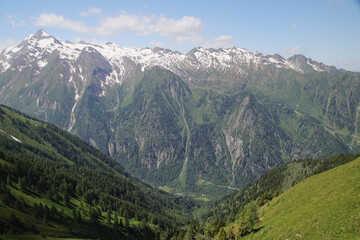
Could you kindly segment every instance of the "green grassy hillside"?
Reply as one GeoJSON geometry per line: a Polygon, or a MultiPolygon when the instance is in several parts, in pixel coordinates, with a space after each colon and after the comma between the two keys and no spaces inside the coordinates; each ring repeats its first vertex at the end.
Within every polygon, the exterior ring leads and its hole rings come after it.
{"type": "Polygon", "coordinates": [[[321,174],[310,177],[284,193],[267,204],[261,210],[259,215],[261,220],[258,226],[259,231],[247,237],[250,239],[296,239],[300,237],[304,239],[357,239],[360,235],[360,218],[359,214],[360,210],[360,158],[359,158],[347,164],[333,169],[321,174]]]}
{"type": "MultiPolygon", "coordinates": [[[[321,217],[327,218],[326,214],[330,214],[331,208],[325,213],[318,216],[311,216],[320,208],[326,209],[329,205],[326,201],[340,201],[332,204],[341,206],[344,213],[335,219],[330,216],[327,224],[334,224],[348,220],[347,214],[352,214],[356,217],[356,209],[351,204],[345,205],[353,201],[350,195],[343,194],[342,189],[352,189],[355,193],[355,197],[359,195],[358,183],[354,185],[345,178],[349,177],[354,181],[359,178],[359,172],[353,172],[352,165],[348,165],[349,163],[358,165],[360,154],[350,154],[344,155],[340,154],[325,159],[310,159],[294,161],[273,169],[252,183],[240,190],[194,212],[194,215],[201,225],[195,226],[195,236],[201,239],[237,239],[248,236],[252,239],[259,239],[270,234],[266,239],[285,239],[291,237],[287,235],[277,237],[278,233],[287,232],[280,228],[285,227],[289,217],[285,214],[295,214],[294,222],[289,225],[289,230],[293,229],[309,219],[316,219],[317,225],[326,222],[321,217]],[[294,193],[293,200],[302,199],[298,206],[293,202],[289,203],[284,200],[289,193],[294,193]],[[339,199],[331,196],[327,200],[328,191],[345,199],[339,199]],[[343,166],[342,173],[345,177],[338,173],[330,173],[343,166]],[[296,190],[306,182],[306,186],[302,188],[303,192],[296,190]],[[330,189],[337,184],[341,185],[340,189],[330,189]],[[322,177],[323,173],[330,174],[326,179],[322,177]],[[320,195],[323,202],[317,202],[320,195]],[[285,212],[278,214],[278,208],[285,212]],[[279,220],[284,226],[277,226],[279,220]],[[327,180],[335,182],[334,184],[327,180]]],[[[314,235],[321,232],[325,233],[329,231],[320,227],[316,231],[312,229],[310,223],[310,229],[305,229],[314,235]]],[[[356,224],[348,227],[355,229],[356,224]]],[[[298,232],[298,236],[302,236],[302,233],[298,232]]],[[[318,239],[328,239],[322,237],[318,239]]]]}
{"type": "Polygon", "coordinates": [[[355,159],[360,156],[360,154],[346,154],[348,155],[339,154],[328,158],[318,159],[309,159],[294,161],[273,169],[268,172],[252,183],[241,189],[219,200],[214,202],[208,207],[205,206],[196,212],[197,219],[202,223],[220,222],[227,223],[235,221],[239,214],[247,204],[259,199],[259,205],[263,205],[275,196],[289,189],[310,176],[324,172],[333,168],[347,163],[355,159]]]}

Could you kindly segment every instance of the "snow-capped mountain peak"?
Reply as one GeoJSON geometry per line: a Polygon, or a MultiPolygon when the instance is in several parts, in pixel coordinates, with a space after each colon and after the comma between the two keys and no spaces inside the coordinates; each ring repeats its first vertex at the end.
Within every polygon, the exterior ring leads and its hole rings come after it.
{"type": "Polygon", "coordinates": [[[292,69],[303,74],[310,71],[328,71],[335,70],[325,65],[315,62],[301,55],[296,55],[286,60],[278,54],[270,56],[265,56],[261,53],[257,52],[250,52],[249,50],[237,47],[225,49],[209,49],[201,47],[197,47],[185,54],[167,49],[159,48],[127,48],[118,46],[114,43],[98,44],[93,44],[84,42],[74,43],[57,39],[41,29],[34,34],[29,35],[21,44],[16,47],[11,47],[4,50],[0,55],[0,72],[4,72],[14,64],[14,59],[21,58],[26,58],[26,64],[35,63],[40,67],[46,66],[47,58],[51,53],[57,51],[60,59],[64,59],[71,64],[74,63],[84,49],[87,51],[97,51],[111,64],[117,79],[121,79],[125,73],[123,62],[125,57],[137,64],[141,65],[142,70],[148,69],[154,66],[158,66],[172,71],[186,78],[190,79],[187,73],[197,70],[205,72],[210,72],[215,70],[223,73],[230,71],[236,74],[245,75],[250,67],[255,68],[268,65],[274,66],[277,68],[283,68],[292,69]]]}

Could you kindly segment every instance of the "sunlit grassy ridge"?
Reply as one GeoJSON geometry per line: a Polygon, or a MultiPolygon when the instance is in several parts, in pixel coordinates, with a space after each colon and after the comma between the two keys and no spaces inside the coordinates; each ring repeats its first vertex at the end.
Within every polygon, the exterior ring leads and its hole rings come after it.
{"type": "Polygon", "coordinates": [[[260,220],[258,226],[259,230],[255,233],[248,235],[246,239],[296,239],[300,238],[307,239],[359,239],[360,235],[360,158],[349,163],[335,168],[326,172],[311,177],[298,184],[264,206],[260,211],[260,220]]]}

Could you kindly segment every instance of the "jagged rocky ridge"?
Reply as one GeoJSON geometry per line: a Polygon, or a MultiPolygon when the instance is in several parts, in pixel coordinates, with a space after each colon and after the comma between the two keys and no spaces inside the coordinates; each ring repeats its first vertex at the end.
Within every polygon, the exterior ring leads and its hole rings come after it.
{"type": "Polygon", "coordinates": [[[0,55],[0,102],[57,125],[81,137],[122,163],[131,173],[155,185],[166,185],[181,192],[202,193],[214,196],[242,186],[269,169],[287,161],[300,158],[325,156],[335,153],[359,150],[358,134],[359,120],[359,73],[341,71],[299,55],[284,60],[280,55],[266,56],[240,48],[224,49],[213,49],[195,48],[186,54],[158,48],[123,48],[111,43],[96,45],[83,42],[75,43],[58,40],[44,31],[40,30],[25,39],[19,46],[5,49],[0,55]]]}

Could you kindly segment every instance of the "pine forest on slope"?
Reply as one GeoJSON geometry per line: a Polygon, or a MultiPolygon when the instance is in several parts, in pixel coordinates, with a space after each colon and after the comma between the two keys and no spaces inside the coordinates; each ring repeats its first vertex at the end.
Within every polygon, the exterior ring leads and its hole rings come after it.
{"type": "Polygon", "coordinates": [[[268,56],[239,48],[225,49],[212,49],[196,48],[186,54],[158,48],[142,49],[122,48],[112,43],[99,45],[61,41],[40,30],[28,37],[17,47],[5,49],[0,55],[0,102],[38,118],[52,123],[77,135],[121,163],[130,173],[151,184],[175,192],[185,193],[208,198],[216,198],[244,186],[270,169],[295,159],[324,157],[337,153],[348,153],[360,150],[359,133],[359,116],[360,74],[337,69],[298,55],[285,59],[278,55],[268,56]]]}
{"type": "Polygon", "coordinates": [[[0,106],[0,234],[6,234],[0,237],[7,239],[6,233],[11,234],[20,234],[50,236],[61,238],[66,237],[108,239],[151,239],[160,238],[164,239],[172,235],[182,226],[188,224],[194,204],[192,200],[173,195],[151,187],[141,182],[127,173],[120,164],[82,140],[53,125],[35,120],[7,107],[0,106]]]}

